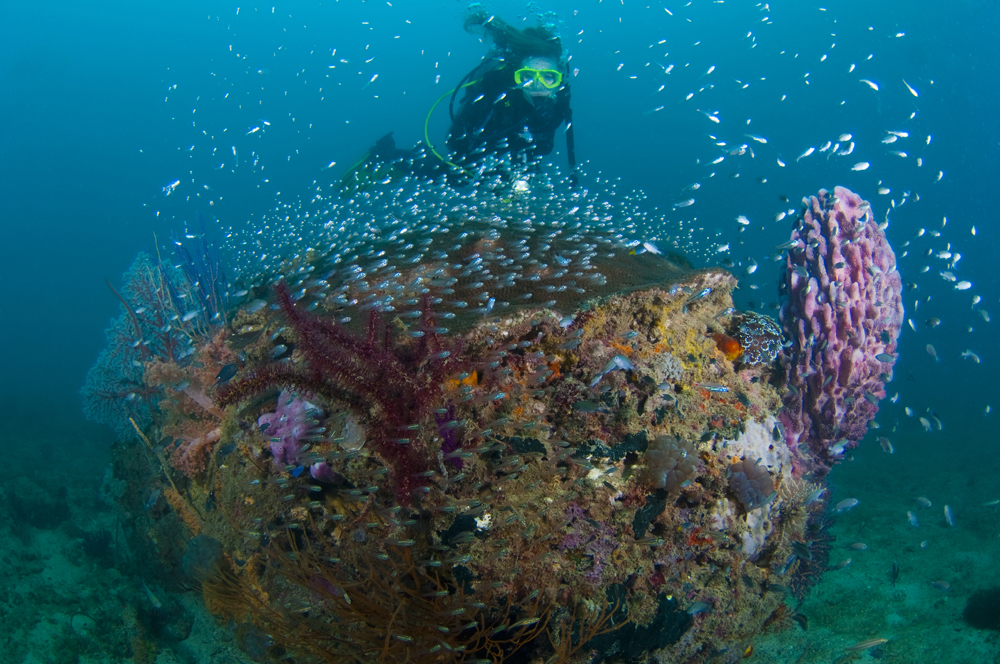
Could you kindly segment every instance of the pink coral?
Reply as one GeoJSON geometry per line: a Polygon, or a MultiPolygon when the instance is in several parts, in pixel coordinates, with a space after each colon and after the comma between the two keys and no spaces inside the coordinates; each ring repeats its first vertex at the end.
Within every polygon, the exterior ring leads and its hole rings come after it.
{"type": "Polygon", "coordinates": [[[182,471],[185,476],[192,478],[202,474],[206,467],[213,445],[221,438],[221,428],[216,428],[204,435],[182,444],[175,448],[170,458],[171,465],[182,471]]]}

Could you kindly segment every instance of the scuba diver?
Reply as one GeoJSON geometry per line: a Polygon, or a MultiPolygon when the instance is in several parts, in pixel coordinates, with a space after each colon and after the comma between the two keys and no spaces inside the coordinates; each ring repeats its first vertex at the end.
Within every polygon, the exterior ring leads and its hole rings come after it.
{"type": "MultiPolygon", "coordinates": [[[[571,187],[576,185],[574,141],[567,64],[560,39],[546,27],[531,27],[521,30],[485,13],[475,13],[464,22],[467,31],[481,30],[493,40],[493,47],[481,63],[462,79],[457,87],[437,100],[428,114],[424,127],[424,143],[410,150],[397,149],[391,132],[382,137],[341,179],[340,192],[345,198],[379,183],[386,183],[409,174],[428,179],[444,177],[457,184],[466,184],[485,175],[500,175],[502,181],[514,179],[503,169],[486,170],[482,164],[487,156],[510,157],[511,165],[527,172],[536,171],[542,158],[553,151],[556,130],[565,123],[571,187]],[[450,156],[441,155],[429,141],[428,124],[434,109],[448,96],[452,124],[447,141],[450,156]],[[465,91],[458,110],[455,114],[455,100],[460,91],[465,91]]],[[[528,186],[523,178],[514,182],[515,191],[528,186]]]]}

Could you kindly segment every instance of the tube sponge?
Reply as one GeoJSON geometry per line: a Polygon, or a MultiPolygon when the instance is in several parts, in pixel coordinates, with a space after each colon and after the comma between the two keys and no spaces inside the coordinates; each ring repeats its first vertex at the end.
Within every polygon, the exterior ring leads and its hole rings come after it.
{"type": "Polygon", "coordinates": [[[842,456],[843,446],[853,447],[867,434],[869,422],[877,415],[879,400],[886,396],[884,383],[891,380],[897,340],[903,320],[902,284],[894,253],[883,231],[874,220],[870,204],[843,187],[836,187],[833,195],[822,189],[818,196],[803,200],[807,207],[796,221],[780,287],[784,299],[779,317],[790,345],[782,359],[788,387],[781,416],[788,447],[797,455],[797,475],[813,472],[824,475],[842,456]]]}
{"type": "Polygon", "coordinates": [[[318,410],[313,404],[287,390],[283,390],[280,394],[276,411],[261,416],[257,421],[271,440],[270,447],[275,463],[279,468],[289,465],[299,465],[299,457],[303,444],[302,439],[316,423],[312,419],[312,414],[318,410]]]}
{"type": "Polygon", "coordinates": [[[679,490],[684,482],[695,477],[697,470],[697,458],[694,444],[671,436],[659,435],[650,444],[645,454],[645,459],[647,467],[647,478],[654,487],[664,489],[671,493],[679,490]]]}
{"type": "Polygon", "coordinates": [[[749,511],[762,507],[771,499],[775,492],[773,481],[766,467],[760,465],[752,459],[742,459],[734,462],[730,467],[729,485],[743,506],[749,511]]]}

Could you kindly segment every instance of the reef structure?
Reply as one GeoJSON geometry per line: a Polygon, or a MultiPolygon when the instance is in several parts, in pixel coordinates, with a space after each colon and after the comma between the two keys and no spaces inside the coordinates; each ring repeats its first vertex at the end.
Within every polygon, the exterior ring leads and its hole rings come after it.
{"type": "Polygon", "coordinates": [[[781,418],[789,448],[804,452],[798,459],[805,469],[823,473],[863,438],[892,377],[896,341],[903,321],[902,284],[893,251],[873,215],[870,204],[844,187],[836,187],[832,195],[826,189],[803,201],[805,207],[792,232],[780,287],[783,300],[780,316],[783,329],[791,344],[781,359],[786,372],[787,388],[781,418]]]}
{"type": "MultiPolygon", "coordinates": [[[[196,422],[204,431],[197,470],[166,468],[176,531],[182,524],[192,536],[185,558],[172,563],[199,582],[209,610],[233,630],[233,642],[251,659],[293,656],[297,662],[627,662],[736,662],[754,636],[783,606],[808,524],[826,508],[819,485],[802,474],[828,461],[781,434],[792,404],[783,386],[802,341],[774,361],[784,341],[774,321],[732,307],[733,275],[719,268],[696,269],[679,255],[638,249],[643,244],[626,238],[602,203],[548,198],[487,203],[472,197],[397,209],[377,234],[357,219],[325,224],[335,242],[284,257],[278,267],[246,285],[247,296],[197,358],[156,359],[167,391],[194,385],[214,400],[196,422]]],[[[166,398],[142,440],[159,440],[193,409],[166,398]]],[[[789,304],[781,324],[808,337],[789,304]]]]}
{"type": "MultiPolygon", "coordinates": [[[[663,287],[613,295],[576,313],[572,322],[548,308],[521,308],[506,316],[484,316],[460,335],[447,339],[435,331],[430,307],[413,319],[426,333],[411,337],[397,319],[397,334],[387,339],[380,324],[342,332],[344,348],[365,347],[371,329],[386,353],[367,355],[367,384],[313,375],[319,363],[311,336],[326,314],[303,312],[279,289],[280,312],[269,325],[288,326],[285,341],[297,349],[289,360],[245,368],[217,397],[233,421],[224,440],[245,452],[220,468],[221,504],[240,508],[204,526],[228,551],[221,572],[202,579],[208,602],[230,620],[249,623],[298,654],[335,653],[328,661],[381,661],[387,634],[391,658],[438,662],[446,650],[486,661],[581,661],[595,649],[607,662],[657,652],[664,662],[707,656],[731,661],[782,601],[776,569],[786,557],[783,541],[802,538],[805,484],[793,478],[787,451],[782,458],[768,450],[785,447],[771,435],[780,394],[767,382],[739,373],[705,332],[729,305],[734,279],[722,270],[684,271],[663,287]],[[265,459],[286,447],[253,424],[276,419],[259,413],[280,389],[279,409],[288,410],[292,391],[317,409],[309,449],[300,448],[283,473],[265,459]],[[424,406],[384,382],[406,367],[434,381],[421,386],[424,406]],[[683,373],[675,383],[654,382],[657,357],[665,352],[682,359],[683,373]],[[264,596],[310,608],[308,622],[276,609],[260,611],[264,596]],[[233,521],[251,531],[266,523],[268,545],[234,533],[233,521]],[[318,463],[328,464],[331,481],[320,481],[303,471],[318,463]],[[364,444],[350,443],[352,422],[362,423],[364,444]],[[382,580],[408,578],[396,588],[381,588],[382,580]],[[734,463],[755,469],[748,478],[734,463]],[[437,350],[447,341],[455,352],[437,350]]],[[[468,661],[455,653],[440,661],[468,661]]]]}

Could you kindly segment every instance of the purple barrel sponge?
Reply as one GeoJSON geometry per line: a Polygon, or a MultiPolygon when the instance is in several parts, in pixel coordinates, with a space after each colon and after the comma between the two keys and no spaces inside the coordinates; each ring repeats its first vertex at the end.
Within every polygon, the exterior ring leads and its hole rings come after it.
{"type": "Polygon", "coordinates": [[[795,224],[780,286],[783,298],[780,318],[785,335],[791,342],[782,359],[788,388],[780,418],[799,474],[811,471],[822,475],[842,456],[844,447],[853,447],[866,434],[869,421],[877,414],[879,400],[885,397],[884,383],[892,378],[892,359],[903,318],[902,285],[894,253],[876,222],[869,203],[847,189],[837,186],[832,196],[824,189],[815,197],[803,200],[807,207],[795,224]]]}

